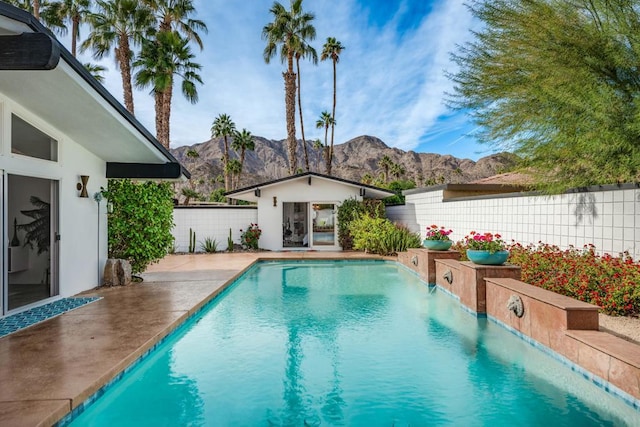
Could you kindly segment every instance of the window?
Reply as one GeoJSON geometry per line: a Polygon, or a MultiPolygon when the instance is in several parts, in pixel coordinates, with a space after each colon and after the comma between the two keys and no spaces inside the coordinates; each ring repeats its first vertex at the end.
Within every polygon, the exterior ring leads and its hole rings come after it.
{"type": "Polygon", "coordinates": [[[39,130],[17,116],[12,114],[11,129],[11,149],[12,153],[46,160],[54,161],[58,161],[58,142],[54,139],[39,130]]]}

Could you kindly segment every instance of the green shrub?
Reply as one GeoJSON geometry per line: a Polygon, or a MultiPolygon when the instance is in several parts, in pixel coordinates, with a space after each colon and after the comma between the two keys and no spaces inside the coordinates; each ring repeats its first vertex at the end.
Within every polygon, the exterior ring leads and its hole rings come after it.
{"type": "Polygon", "coordinates": [[[385,205],[379,200],[367,199],[363,201],[359,201],[353,198],[349,198],[342,203],[338,208],[337,216],[338,226],[338,241],[343,250],[350,250],[354,248],[353,243],[353,238],[350,229],[350,223],[362,215],[367,215],[373,218],[385,218],[385,205]]]}
{"type": "Polygon", "coordinates": [[[108,235],[109,257],[127,259],[131,264],[133,274],[143,272],[150,263],[155,262],[165,256],[172,246],[174,241],[171,231],[173,224],[173,193],[169,183],[156,183],[152,182],[134,183],[130,180],[119,180],[111,179],[108,184],[108,189],[102,193],[113,206],[113,211],[108,216],[108,235]]]}
{"type": "Polygon", "coordinates": [[[258,249],[258,242],[261,235],[262,231],[258,226],[258,224],[254,224],[252,223],[244,232],[241,228],[241,243],[243,247],[256,250],[258,249]]]}
{"type": "Polygon", "coordinates": [[[366,252],[384,255],[389,255],[412,248],[417,248],[421,246],[421,242],[420,237],[417,233],[413,233],[404,226],[396,226],[388,220],[384,218],[376,218],[366,215],[362,215],[351,223],[350,231],[353,238],[353,245],[355,249],[362,250],[366,252]]]}

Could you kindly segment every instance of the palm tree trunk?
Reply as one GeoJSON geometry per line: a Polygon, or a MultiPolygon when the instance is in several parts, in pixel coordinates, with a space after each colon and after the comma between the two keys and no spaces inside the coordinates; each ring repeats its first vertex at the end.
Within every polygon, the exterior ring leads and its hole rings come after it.
{"type": "Polygon", "coordinates": [[[73,57],[76,57],[77,49],[76,44],[77,46],[77,39],[79,24],[80,17],[78,15],[74,15],[72,19],[72,30],[71,51],[73,57]]]}
{"type": "Polygon", "coordinates": [[[172,92],[173,85],[171,81],[169,85],[163,94],[162,101],[163,102],[162,109],[162,121],[163,131],[162,138],[160,142],[168,149],[170,144],[170,116],[171,112],[172,92]]]}
{"type": "Polygon", "coordinates": [[[160,142],[162,137],[163,133],[162,110],[163,100],[163,92],[155,91],[154,90],[155,110],[155,119],[156,133],[156,137],[160,142]]]}
{"type": "Polygon", "coordinates": [[[331,167],[330,162],[331,164],[330,156],[330,152],[329,147],[327,143],[328,129],[329,125],[325,125],[325,140],[324,149],[325,165],[327,174],[330,175],[331,173],[331,167]]]}
{"type": "Polygon", "coordinates": [[[40,20],[40,4],[39,0],[34,0],[33,3],[33,14],[36,19],[40,20]]]}
{"type": "Polygon", "coordinates": [[[230,183],[230,174],[228,169],[229,157],[229,150],[227,137],[225,134],[224,139],[224,144],[223,161],[224,173],[225,187],[225,191],[229,191],[230,183]]]}
{"type": "Polygon", "coordinates": [[[116,49],[116,55],[121,71],[125,108],[134,116],[134,107],[132,91],[131,72],[131,52],[129,46],[129,41],[127,35],[120,35],[119,45],[116,49]]]}
{"type": "Polygon", "coordinates": [[[299,59],[300,58],[296,57],[297,82],[298,105],[300,120],[300,125],[302,140],[303,149],[305,158],[305,164],[307,173],[310,169],[309,163],[309,159],[304,131],[304,127],[302,107],[301,102],[301,87],[300,74],[299,59]]]}
{"type": "Polygon", "coordinates": [[[296,75],[293,71],[293,57],[291,54],[288,58],[288,70],[283,75],[285,82],[285,95],[287,138],[287,142],[289,161],[289,169],[290,175],[294,175],[296,171],[297,167],[295,127],[295,109],[296,87],[296,75]]]}
{"type": "Polygon", "coordinates": [[[331,175],[332,160],[333,156],[334,136],[335,122],[336,122],[335,118],[336,102],[336,61],[334,57],[333,64],[333,104],[332,117],[333,121],[331,125],[331,142],[329,154],[329,159],[327,165],[327,171],[328,175],[331,175]]]}

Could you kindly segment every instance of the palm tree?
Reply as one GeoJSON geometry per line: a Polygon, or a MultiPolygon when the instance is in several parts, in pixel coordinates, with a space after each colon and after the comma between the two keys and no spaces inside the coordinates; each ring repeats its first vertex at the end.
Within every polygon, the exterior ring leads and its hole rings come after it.
{"type": "Polygon", "coordinates": [[[77,51],[76,47],[78,38],[80,35],[80,25],[86,21],[91,12],[90,10],[91,6],[91,0],[63,0],[58,3],[60,4],[58,12],[62,22],[67,20],[71,22],[71,52],[74,57],[76,57],[77,51]]]}
{"type": "Polygon", "coordinates": [[[196,11],[192,0],[144,0],[145,3],[152,9],[157,21],[157,31],[164,32],[176,31],[185,38],[196,43],[202,50],[203,46],[201,38],[197,31],[201,31],[206,34],[208,31],[206,24],[202,21],[191,17],[196,11]]]}
{"type": "Polygon", "coordinates": [[[328,111],[323,111],[320,116],[320,117],[316,122],[316,128],[320,129],[324,128],[325,130],[324,146],[325,162],[326,170],[328,175],[331,175],[331,163],[332,159],[330,155],[330,152],[327,140],[328,132],[329,127],[332,127],[335,123],[335,121],[328,111]]]}
{"type": "Polygon", "coordinates": [[[322,61],[326,60],[330,58],[333,64],[333,104],[332,117],[334,118],[334,122],[331,127],[331,144],[329,152],[328,173],[331,176],[331,161],[333,157],[334,135],[336,107],[336,65],[339,61],[339,56],[345,48],[340,42],[333,37],[328,37],[327,40],[323,46],[323,50],[321,56],[322,61]]]}
{"type": "Polygon", "coordinates": [[[145,40],[139,57],[133,65],[140,68],[135,77],[136,87],[145,87],[152,86],[152,93],[155,99],[156,121],[156,129],[157,139],[168,149],[170,144],[170,117],[174,74],[182,77],[182,93],[188,101],[194,104],[198,101],[198,94],[195,83],[202,83],[202,79],[197,72],[201,69],[200,65],[191,61],[194,57],[188,45],[189,41],[181,36],[176,32],[170,31],[168,32],[157,32],[155,40],[150,39],[145,40]]]}
{"type": "MultiPolygon", "coordinates": [[[[301,84],[300,61],[301,58],[310,58],[314,65],[318,63],[318,58],[316,50],[310,45],[303,40],[299,40],[299,44],[296,48],[295,56],[296,62],[297,84],[298,110],[299,110],[300,124],[303,148],[305,159],[306,172],[310,170],[309,159],[307,147],[304,130],[304,125],[301,98],[301,84]]],[[[315,33],[312,39],[311,37],[310,40],[315,39],[315,33]]]]}
{"type": "Polygon", "coordinates": [[[384,178],[385,182],[388,182],[389,178],[389,173],[390,169],[394,163],[393,162],[390,158],[389,156],[385,155],[378,161],[378,166],[383,170],[384,178]]]}
{"type": "Polygon", "coordinates": [[[285,86],[285,101],[287,136],[287,143],[289,162],[289,171],[293,176],[297,168],[295,126],[296,74],[293,70],[293,60],[298,47],[315,38],[315,29],[311,23],[314,18],[314,14],[302,12],[302,0],[291,0],[289,11],[280,2],[275,2],[270,10],[274,20],[262,29],[262,38],[267,41],[263,56],[267,65],[277,53],[280,46],[280,59],[287,64],[287,68],[283,75],[285,86]]]}
{"type": "Polygon", "coordinates": [[[255,144],[253,136],[250,132],[245,129],[244,128],[241,132],[237,131],[234,134],[233,140],[231,145],[232,149],[237,152],[239,156],[240,168],[240,173],[242,172],[245,158],[246,151],[253,151],[255,148],[255,144]]]}
{"type": "Polygon", "coordinates": [[[224,141],[224,148],[222,161],[224,173],[225,191],[229,191],[230,183],[230,178],[228,166],[229,160],[229,153],[228,136],[233,135],[236,129],[235,124],[227,114],[221,114],[214,119],[211,129],[212,137],[223,137],[224,141]]]}
{"type": "Polygon", "coordinates": [[[37,19],[41,21],[45,26],[51,30],[62,34],[66,29],[63,21],[60,17],[60,13],[59,12],[61,4],[55,1],[51,2],[46,0],[42,1],[34,0],[2,0],[6,2],[30,13],[37,19]]]}
{"type": "Polygon", "coordinates": [[[389,173],[396,178],[396,181],[398,179],[406,173],[406,169],[403,165],[396,163],[395,163],[391,165],[389,172],[389,173]]]}
{"type": "Polygon", "coordinates": [[[313,141],[313,145],[312,145],[317,154],[316,155],[316,170],[318,171],[320,170],[320,166],[319,166],[321,158],[322,158],[322,153],[323,145],[321,139],[317,139],[313,141]]]}
{"type": "Polygon", "coordinates": [[[227,164],[225,171],[230,175],[231,181],[230,185],[231,189],[235,189],[239,181],[239,177],[241,173],[242,167],[241,162],[237,159],[230,159],[227,164]]]}
{"type": "Polygon", "coordinates": [[[125,106],[130,113],[134,115],[131,69],[133,54],[132,47],[140,44],[147,34],[152,23],[151,11],[145,6],[134,0],[97,0],[98,12],[89,16],[89,21],[93,29],[81,46],[81,51],[92,48],[94,57],[99,60],[113,48],[115,51],[116,63],[120,69],[122,80],[125,106]]]}
{"type": "Polygon", "coordinates": [[[360,181],[361,182],[364,184],[366,184],[371,185],[374,181],[375,178],[369,173],[368,172],[364,174],[360,181]]]}
{"type": "Polygon", "coordinates": [[[88,63],[84,63],[83,65],[86,70],[89,71],[96,80],[101,83],[104,83],[104,76],[101,74],[103,73],[107,70],[104,66],[96,64],[88,63]]]}

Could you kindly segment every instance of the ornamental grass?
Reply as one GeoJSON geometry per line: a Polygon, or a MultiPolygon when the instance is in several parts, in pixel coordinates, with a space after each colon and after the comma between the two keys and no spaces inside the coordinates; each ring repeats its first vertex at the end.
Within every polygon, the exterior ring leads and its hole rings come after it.
{"type": "Polygon", "coordinates": [[[508,262],[519,265],[522,270],[522,281],[564,295],[599,306],[603,312],[611,315],[640,316],[640,263],[633,260],[627,251],[615,257],[608,254],[600,256],[596,254],[594,245],[585,245],[583,249],[571,248],[562,251],[558,246],[541,243],[525,246],[516,243],[509,246],[510,254],[508,262]]]}

